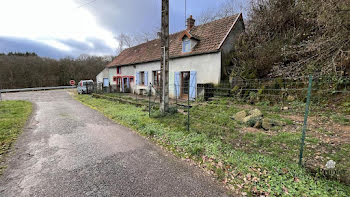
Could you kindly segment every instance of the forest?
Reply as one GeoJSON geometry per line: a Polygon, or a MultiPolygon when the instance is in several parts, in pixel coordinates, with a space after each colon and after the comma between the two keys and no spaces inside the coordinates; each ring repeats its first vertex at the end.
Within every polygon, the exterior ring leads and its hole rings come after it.
{"type": "Polygon", "coordinates": [[[77,58],[71,58],[69,57],[58,60],[44,57],[40,57],[36,54],[31,52],[23,53],[10,53],[6,54],[0,54],[0,89],[26,88],[35,87],[61,86],[68,85],[70,80],[78,81],[84,79],[91,79],[95,81],[96,75],[103,70],[111,58],[82,55],[77,58]]]}

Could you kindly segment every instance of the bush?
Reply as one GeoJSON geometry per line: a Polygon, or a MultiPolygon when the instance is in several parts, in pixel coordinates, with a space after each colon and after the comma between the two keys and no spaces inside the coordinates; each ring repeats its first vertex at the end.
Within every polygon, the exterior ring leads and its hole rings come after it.
{"type": "Polygon", "coordinates": [[[246,22],[246,33],[239,38],[234,51],[231,63],[233,67],[232,75],[244,78],[287,77],[293,77],[304,76],[310,73],[317,75],[324,75],[341,76],[350,74],[350,54],[345,52],[350,50],[349,29],[350,24],[348,8],[349,10],[350,0],[260,0],[258,1],[252,1],[249,16],[246,22]]]}

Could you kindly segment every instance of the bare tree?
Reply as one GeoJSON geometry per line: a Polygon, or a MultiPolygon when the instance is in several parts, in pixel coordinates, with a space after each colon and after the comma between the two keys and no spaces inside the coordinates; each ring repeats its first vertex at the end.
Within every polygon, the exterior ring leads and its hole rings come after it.
{"type": "Polygon", "coordinates": [[[243,8],[243,3],[242,1],[224,0],[225,1],[221,2],[217,8],[210,8],[201,12],[201,14],[197,17],[198,19],[199,24],[202,24],[210,22],[214,20],[215,20],[233,15],[237,13],[238,12],[242,12],[243,8]]]}
{"type": "Polygon", "coordinates": [[[156,24],[151,31],[147,32],[143,32],[132,34],[121,33],[113,39],[117,40],[118,44],[117,49],[116,47],[117,55],[119,55],[124,49],[129,48],[135,46],[139,44],[153,40],[158,38],[158,33],[160,30],[160,24],[156,24]]]}
{"type": "Polygon", "coordinates": [[[117,55],[121,53],[125,48],[129,48],[135,45],[136,42],[135,41],[133,37],[125,33],[120,33],[119,35],[114,38],[116,39],[118,43],[117,50],[117,55]]]}

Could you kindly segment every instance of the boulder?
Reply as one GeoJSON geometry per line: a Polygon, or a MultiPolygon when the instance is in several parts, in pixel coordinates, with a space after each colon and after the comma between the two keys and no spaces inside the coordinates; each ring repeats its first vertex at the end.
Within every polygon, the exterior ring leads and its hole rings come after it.
{"type": "Polygon", "coordinates": [[[260,129],[262,126],[262,121],[260,120],[258,121],[257,121],[253,127],[257,129],[260,129]]]}
{"type": "Polygon", "coordinates": [[[252,122],[250,121],[254,120],[255,117],[250,115],[248,116],[244,118],[243,118],[242,122],[245,123],[252,122]]]}
{"type": "Polygon", "coordinates": [[[243,122],[243,120],[247,115],[246,111],[242,110],[244,111],[237,112],[234,116],[234,119],[237,121],[243,122]]]}
{"type": "Polygon", "coordinates": [[[265,118],[262,120],[262,128],[266,130],[270,130],[273,126],[271,119],[265,118]]]}
{"type": "Polygon", "coordinates": [[[250,110],[249,112],[249,116],[245,117],[242,122],[247,124],[248,122],[250,126],[254,126],[257,121],[261,120],[262,116],[262,112],[258,109],[253,109],[255,110],[250,110]]]}
{"type": "Polygon", "coordinates": [[[273,120],[273,125],[276,126],[286,126],[286,123],[282,121],[277,120],[273,120]]]}
{"type": "Polygon", "coordinates": [[[284,126],[286,125],[285,122],[277,120],[275,120],[268,118],[264,118],[262,121],[262,128],[266,130],[270,130],[272,127],[277,126],[284,126]]]}
{"type": "Polygon", "coordinates": [[[262,117],[262,112],[258,109],[254,109],[249,111],[249,115],[253,116],[254,117],[262,117]]]}

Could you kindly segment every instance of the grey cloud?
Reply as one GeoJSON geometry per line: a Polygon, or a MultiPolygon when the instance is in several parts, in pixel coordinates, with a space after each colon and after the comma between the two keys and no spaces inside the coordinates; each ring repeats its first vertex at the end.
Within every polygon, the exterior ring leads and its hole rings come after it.
{"type": "MultiPolygon", "coordinates": [[[[149,32],[153,32],[158,26],[160,30],[161,18],[161,0],[106,0],[100,1],[98,0],[88,5],[83,7],[93,14],[96,18],[97,22],[104,28],[112,32],[116,35],[120,33],[135,34],[149,32]]],[[[170,32],[178,31],[184,29],[184,6],[183,1],[170,1],[170,32]]],[[[75,0],[77,3],[81,4],[81,1],[75,0]]]]}
{"type": "Polygon", "coordinates": [[[97,38],[90,37],[86,39],[86,42],[77,41],[72,39],[60,40],[56,40],[66,45],[72,49],[72,53],[76,55],[74,56],[77,56],[81,54],[108,54],[112,55],[114,53],[113,49],[110,48],[105,41],[97,38]],[[91,43],[92,45],[91,47],[88,43],[91,43]]]}
{"type": "Polygon", "coordinates": [[[64,51],[36,41],[24,38],[4,37],[0,37],[0,53],[17,52],[34,52],[43,57],[50,57],[58,59],[63,57],[70,56],[76,57],[82,54],[104,54],[111,55],[115,52],[102,40],[94,38],[89,38],[86,40],[94,45],[92,47],[87,43],[74,40],[71,39],[67,40],[55,40],[61,43],[66,45],[72,49],[72,51],[64,51]]]}
{"type": "MultiPolygon", "coordinates": [[[[95,16],[97,23],[103,27],[116,35],[120,33],[135,34],[153,32],[157,26],[160,28],[161,6],[161,0],[98,0],[78,9],[87,9],[91,14],[95,16]]],[[[86,40],[94,45],[92,46],[85,42],[82,42],[70,39],[64,40],[56,40],[72,48],[72,51],[63,51],[45,44],[25,38],[1,37],[0,35],[0,53],[7,52],[27,52],[25,51],[35,52],[41,56],[57,58],[61,58],[67,56],[77,57],[81,54],[115,54],[115,51],[108,46],[105,41],[94,38],[89,38],[86,40]]],[[[173,33],[185,29],[184,4],[184,0],[174,0],[170,2],[170,32],[173,33]]],[[[187,0],[188,6],[187,15],[191,14],[195,17],[199,15],[202,10],[215,6],[218,2],[211,0],[201,0],[199,4],[197,0],[187,0]]],[[[81,5],[91,1],[85,0],[73,0],[81,5]]]]}
{"type": "MultiPolygon", "coordinates": [[[[102,1],[96,1],[82,8],[89,10],[96,18],[100,25],[114,33],[119,33],[123,32],[128,33],[134,33],[142,31],[150,31],[152,27],[160,23],[160,7],[159,0],[106,0],[102,1]]],[[[76,0],[77,3],[81,4],[81,1],[76,0]]]]}
{"type": "Polygon", "coordinates": [[[0,37],[0,53],[17,52],[34,52],[43,57],[50,57],[58,59],[69,55],[63,51],[39,42],[24,38],[3,37],[0,37]]]}

